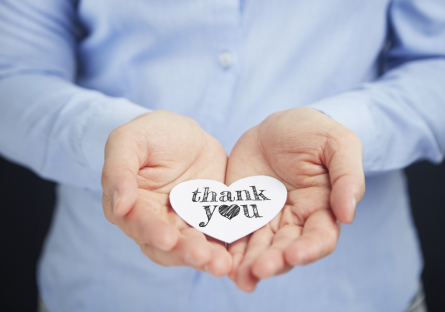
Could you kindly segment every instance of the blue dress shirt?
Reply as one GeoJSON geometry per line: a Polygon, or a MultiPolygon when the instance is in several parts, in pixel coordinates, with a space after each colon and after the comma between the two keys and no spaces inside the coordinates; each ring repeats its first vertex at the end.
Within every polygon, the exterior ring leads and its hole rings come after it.
{"type": "Polygon", "coordinates": [[[422,265],[418,242],[410,213],[406,183],[402,168],[420,159],[441,162],[445,151],[445,0],[284,0],[280,1],[246,0],[0,0],[0,152],[4,157],[30,168],[43,177],[58,182],[56,211],[39,266],[38,281],[41,296],[50,311],[131,311],[292,311],[367,312],[404,311],[415,295],[422,265]],[[113,129],[150,110],[164,109],[191,117],[222,143],[228,154],[240,135],[275,111],[288,109],[297,106],[308,106],[324,112],[358,134],[363,143],[367,193],[357,209],[355,223],[344,227],[336,250],[333,254],[311,265],[295,268],[289,273],[262,281],[254,294],[242,293],[227,277],[218,279],[185,267],[165,268],[152,263],[120,229],[106,221],[102,211],[100,178],[105,140],[113,129]]]}

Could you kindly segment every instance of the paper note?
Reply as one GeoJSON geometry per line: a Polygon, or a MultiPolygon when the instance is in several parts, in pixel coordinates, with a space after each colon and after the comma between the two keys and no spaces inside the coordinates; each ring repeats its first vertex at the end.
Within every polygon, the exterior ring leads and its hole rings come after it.
{"type": "Polygon", "coordinates": [[[231,243],[251,233],[267,224],[278,214],[285,204],[287,197],[286,187],[279,180],[266,176],[254,176],[239,180],[228,186],[216,181],[200,179],[187,181],[179,184],[173,188],[170,194],[170,202],[173,208],[180,217],[189,224],[204,233],[210,236],[227,243],[231,243]]]}

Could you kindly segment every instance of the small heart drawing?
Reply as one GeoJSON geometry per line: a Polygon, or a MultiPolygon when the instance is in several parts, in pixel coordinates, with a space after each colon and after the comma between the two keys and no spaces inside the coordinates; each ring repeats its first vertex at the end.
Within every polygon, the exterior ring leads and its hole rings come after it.
{"type": "Polygon", "coordinates": [[[238,180],[229,186],[217,181],[200,179],[187,181],[177,185],[170,191],[170,202],[172,207],[181,218],[189,224],[204,233],[227,243],[231,243],[251,233],[267,224],[278,214],[283,207],[287,199],[287,190],[283,183],[276,179],[268,176],[254,176],[238,180]]]}
{"type": "Polygon", "coordinates": [[[221,205],[218,210],[221,215],[229,219],[229,220],[238,215],[240,210],[239,206],[235,204],[234,204],[230,206],[225,205],[221,205]]]}

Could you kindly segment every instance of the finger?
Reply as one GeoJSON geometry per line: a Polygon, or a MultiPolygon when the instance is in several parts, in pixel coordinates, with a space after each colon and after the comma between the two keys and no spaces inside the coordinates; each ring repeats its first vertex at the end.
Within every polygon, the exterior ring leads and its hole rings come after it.
{"type": "Polygon", "coordinates": [[[136,177],[141,165],[140,159],[146,159],[145,155],[138,155],[144,150],[137,147],[136,143],[124,126],[113,131],[108,138],[105,149],[105,160],[102,175],[102,182],[104,202],[104,212],[108,219],[113,219],[126,215],[134,204],[138,196],[138,189],[136,177]]]}
{"type": "Polygon", "coordinates": [[[228,276],[231,280],[235,282],[236,274],[241,263],[244,257],[245,251],[246,251],[248,242],[251,236],[251,235],[244,237],[230,244],[228,250],[232,257],[232,268],[228,276]]]}
{"type": "Polygon", "coordinates": [[[194,267],[201,270],[204,270],[211,260],[212,256],[212,244],[208,242],[204,234],[196,229],[191,227],[181,230],[181,235],[179,243],[177,248],[173,251],[173,256],[182,259],[182,265],[186,265],[194,267]]]}
{"type": "Polygon", "coordinates": [[[362,146],[360,140],[355,134],[350,131],[346,133],[343,131],[337,135],[333,134],[340,139],[329,139],[325,151],[326,163],[330,176],[332,189],[331,198],[331,207],[337,219],[344,223],[352,223],[355,215],[355,208],[357,204],[363,197],[365,190],[365,182],[362,161],[362,146]]]}
{"type": "Polygon", "coordinates": [[[330,209],[325,209],[316,212],[308,218],[304,226],[302,235],[286,249],[284,254],[286,262],[291,266],[308,264],[324,257],[328,255],[334,251],[339,237],[341,227],[341,223],[337,221],[333,213],[330,209]]]}
{"type": "Polygon", "coordinates": [[[239,267],[236,276],[236,283],[239,288],[244,291],[248,292],[252,292],[255,288],[259,280],[257,277],[252,274],[251,268],[254,261],[259,255],[271,245],[274,234],[269,225],[267,225],[253,233],[248,242],[246,252],[242,262],[239,267]]]}
{"type": "Polygon", "coordinates": [[[285,260],[284,253],[287,248],[297,239],[301,236],[302,231],[302,227],[295,225],[286,225],[279,230],[274,236],[272,245],[261,254],[257,258],[252,265],[252,271],[253,275],[260,279],[268,278],[274,275],[283,273],[291,269],[285,260]]]}
{"type": "Polygon", "coordinates": [[[207,266],[206,265],[205,270],[211,274],[216,277],[220,277],[229,274],[232,267],[232,258],[226,248],[224,243],[216,240],[212,238],[208,239],[212,247],[212,252],[211,259],[207,266]]]}
{"type": "MultiPolygon", "coordinates": [[[[144,244],[165,251],[170,251],[177,245],[180,234],[179,230],[163,218],[162,215],[154,213],[147,205],[146,201],[138,200],[133,208],[125,217],[117,219],[117,225],[130,237],[136,241],[139,245],[144,244]]],[[[153,211],[158,211],[161,209],[154,207],[153,211]]],[[[152,201],[151,205],[155,205],[157,203],[152,201]]]]}
{"type": "Polygon", "coordinates": [[[313,214],[316,211],[330,208],[330,198],[331,190],[329,186],[323,187],[313,187],[297,189],[290,192],[288,192],[287,204],[282,211],[283,215],[280,220],[280,227],[281,227],[287,224],[293,224],[303,226],[307,218],[313,214]]]}
{"type": "Polygon", "coordinates": [[[164,251],[151,245],[142,245],[141,250],[154,262],[164,266],[189,266],[202,271],[208,264],[211,258],[212,250],[211,244],[207,241],[202,233],[193,228],[189,228],[182,231],[177,244],[171,251],[164,251]]]}

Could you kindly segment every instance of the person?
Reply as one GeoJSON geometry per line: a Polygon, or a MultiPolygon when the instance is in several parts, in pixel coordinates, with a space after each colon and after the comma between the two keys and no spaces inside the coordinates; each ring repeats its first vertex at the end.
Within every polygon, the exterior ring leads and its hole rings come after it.
{"type": "Polygon", "coordinates": [[[418,300],[422,260],[411,214],[403,168],[418,160],[442,161],[445,150],[445,4],[442,0],[316,1],[150,1],[0,0],[0,154],[58,183],[55,215],[38,268],[39,294],[48,311],[403,311],[425,308],[418,300]],[[288,200],[279,215],[266,226],[226,247],[183,222],[169,206],[168,192],[180,182],[198,178],[214,179],[229,185],[237,179],[264,174],[281,180],[288,188],[288,200]]]}

